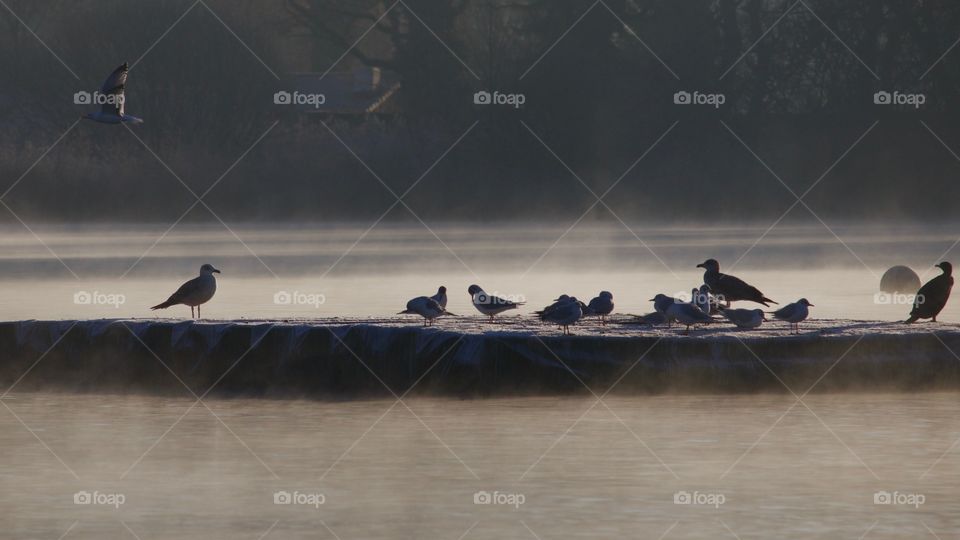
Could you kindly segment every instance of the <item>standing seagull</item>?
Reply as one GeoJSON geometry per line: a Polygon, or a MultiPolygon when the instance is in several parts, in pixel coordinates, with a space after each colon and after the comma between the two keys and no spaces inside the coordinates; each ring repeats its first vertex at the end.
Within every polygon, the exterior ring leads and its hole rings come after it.
{"type": "Polygon", "coordinates": [[[942,270],[942,274],[930,280],[920,288],[915,297],[914,306],[906,323],[912,323],[919,319],[931,318],[934,323],[937,316],[945,306],[951,292],[954,281],[952,274],[952,265],[948,262],[942,262],[935,266],[942,270]]]}
{"type": "Polygon", "coordinates": [[[710,259],[696,266],[705,269],[704,278],[704,283],[709,286],[712,293],[724,301],[728,308],[733,301],[745,300],[756,302],[769,307],[768,303],[778,303],[768,298],[759,290],[734,276],[720,273],[718,260],[710,259]]]}
{"type": "Polygon", "coordinates": [[[564,335],[569,335],[569,325],[576,323],[584,314],[583,308],[584,304],[574,297],[562,295],[555,303],[536,313],[542,321],[552,323],[562,327],[564,335]]]}
{"type": "Polygon", "coordinates": [[[447,290],[445,286],[440,286],[438,290],[437,294],[436,294],[430,298],[438,303],[441,307],[446,308],[447,302],[447,293],[446,295],[447,290]]]}
{"type": "Polygon", "coordinates": [[[787,322],[796,328],[796,333],[799,334],[799,323],[806,319],[809,314],[809,307],[815,307],[807,299],[802,298],[796,302],[787,305],[773,312],[774,317],[787,322]]]}
{"type": "Polygon", "coordinates": [[[104,82],[99,92],[103,102],[100,111],[86,114],[82,118],[108,124],[118,124],[123,123],[140,124],[144,121],[140,118],[125,114],[125,87],[128,76],[129,68],[128,64],[124,63],[115,70],[104,82]]]}
{"type": "Polygon", "coordinates": [[[714,322],[712,318],[695,305],[688,303],[674,303],[667,308],[666,315],[668,321],[675,319],[686,326],[686,333],[688,333],[691,326],[699,324],[706,324],[714,322]]]}
{"type": "Polygon", "coordinates": [[[477,285],[470,285],[468,289],[473,304],[478,311],[485,315],[489,316],[491,323],[494,319],[494,316],[510,309],[518,309],[524,302],[514,302],[494,296],[488,295],[482,288],[477,285]]]}
{"type": "Polygon", "coordinates": [[[611,313],[614,308],[613,297],[612,293],[605,291],[601,291],[598,296],[590,300],[584,315],[598,315],[603,326],[606,324],[605,317],[611,313]]]}
{"type": "Polygon", "coordinates": [[[196,307],[196,318],[200,319],[200,305],[206,303],[214,296],[217,287],[216,280],[213,274],[221,271],[208,264],[203,264],[200,269],[200,275],[186,282],[164,302],[150,308],[151,310],[164,309],[171,306],[181,304],[191,306],[191,318],[194,318],[194,307],[196,307]]]}
{"type": "Polygon", "coordinates": [[[418,314],[424,318],[424,326],[432,325],[435,319],[444,315],[455,315],[446,311],[444,307],[433,297],[420,296],[410,300],[407,304],[405,310],[397,314],[418,314]]]}

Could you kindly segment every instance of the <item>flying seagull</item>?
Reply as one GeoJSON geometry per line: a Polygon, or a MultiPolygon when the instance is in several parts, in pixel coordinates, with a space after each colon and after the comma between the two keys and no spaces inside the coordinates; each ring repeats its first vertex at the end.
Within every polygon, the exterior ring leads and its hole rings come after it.
{"type": "Polygon", "coordinates": [[[103,101],[100,111],[86,114],[82,118],[108,124],[118,124],[123,123],[138,124],[143,123],[143,119],[125,114],[125,87],[128,76],[129,64],[125,63],[112,72],[104,82],[99,92],[103,101]]]}
{"type": "Polygon", "coordinates": [[[194,318],[194,307],[196,307],[196,318],[200,319],[200,305],[206,303],[214,296],[217,287],[216,280],[213,274],[221,271],[208,264],[203,264],[200,269],[200,275],[186,282],[164,302],[150,308],[151,310],[164,309],[174,305],[184,304],[191,307],[191,318],[194,318]]]}
{"type": "Polygon", "coordinates": [[[696,266],[705,269],[704,278],[704,283],[709,286],[712,293],[729,307],[731,302],[742,300],[752,301],[769,307],[769,303],[777,304],[778,303],[764,296],[762,292],[734,276],[720,273],[719,264],[715,259],[709,259],[696,266]]]}
{"type": "Polygon", "coordinates": [[[906,323],[912,323],[919,319],[931,318],[934,323],[937,316],[945,306],[950,294],[954,281],[952,274],[952,265],[948,262],[942,262],[935,266],[942,270],[942,274],[930,280],[920,288],[915,297],[914,306],[906,323]]]}
{"type": "Polygon", "coordinates": [[[789,323],[796,329],[796,333],[799,333],[799,323],[806,319],[809,314],[809,307],[815,307],[806,298],[802,298],[796,302],[787,305],[773,312],[774,317],[789,323]]]}
{"type": "Polygon", "coordinates": [[[594,315],[599,316],[602,325],[606,325],[606,316],[610,314],[614,309],[613,294],[607,291],[601,291],[598,296],[590,300],[584,315],[594,315]]]}
{"type": "Polygon", "coordinates": [[[399,312],[399,314],[416,314],[424,317],[424,326],[432,325],[435,319],[444,315],[455,315],[446,311],[444,307],[433,297],[420,296],[409,300],[404,311],[399,312]]]}
{"type": "Polygon", "coordinates": [[[514,302],[487,294],[482,288],[477,285],[470,285],[468,289],[474,307],[483,314],[489,316],[492,323],[495,315],[511,309],[518,309],[524,302],[514,302]]]}

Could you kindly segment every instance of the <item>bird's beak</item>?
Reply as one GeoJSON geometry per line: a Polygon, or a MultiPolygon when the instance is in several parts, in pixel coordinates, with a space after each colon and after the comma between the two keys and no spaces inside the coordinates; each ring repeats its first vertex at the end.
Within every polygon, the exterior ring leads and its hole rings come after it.
{"type": "Polygon", "coordinates": [[[705,266],[702,262],[701,264],[696,265],[696,267],[701,268],[705,268],[705,266]]]}
{"type": "Polygon", "coordinates": [[[808,306],[811,307],[815,307],[815,305],[813,304],[808,303],[808,306]]]}
{"type": "Polygon", "coordinates": [[[655,298],[651,298],[651,299],[648,300],[650,301],[655,301],[655,298]]]}
{"type": "Polygon", "coordinates": [[[216,273],[221,273],[221,271],[217,269],[213,269],[213,272],[216,273]]]}

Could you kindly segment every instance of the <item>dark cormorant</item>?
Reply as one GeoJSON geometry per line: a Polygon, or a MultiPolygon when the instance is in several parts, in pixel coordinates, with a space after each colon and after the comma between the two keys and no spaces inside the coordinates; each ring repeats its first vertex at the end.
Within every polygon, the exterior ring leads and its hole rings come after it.
{"type": "Polygon", "coordinates": [[[942,262],[935,266],[942,269],[943,273],[930,280],[919,289],[915,298],[914,305],[909,317],[904,323],[912,323],[919,319],[931,318],[934,323],[937,316],[945,306],[950,294],[954,281],[952,275],[952,265],[948,262],[942,262]]]}

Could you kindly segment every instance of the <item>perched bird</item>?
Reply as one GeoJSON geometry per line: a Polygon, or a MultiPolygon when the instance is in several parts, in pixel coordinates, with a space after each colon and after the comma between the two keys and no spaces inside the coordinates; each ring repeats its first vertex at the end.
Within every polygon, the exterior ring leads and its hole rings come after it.
{"type": "Polygon", "coordinates": [[[613,294],[607,291],[601,291],[598,296],[590,300],[584,315],[594,315],[599,316],[601,323],[605,325],[605,318],[614,310],[613,294]]]}
{"type": "Polygon", "coordinates": [[[815,307],[807,299],[802,298],[796,302],[787,305],[771,313],[778,319],[788,322],[796,328],[796,333],[799,333],[799,323],[806,319],[809,314],[809,307],[815,307]]]}
{"type": "Polygon", "coordinates": [[[670,297],[664,294],[658,294],[653,298],[649,300],[654,302],[654,307],[656,312],[661,314],[665,314],[668,308],[675,303],[682,303],[682,301],[676,298],[670,297]]]}
{"type": "MultiPolygon", "coordinates": [[[[412,299],[407,304],[405,310],[397,314],[416,314],[424,317],[424,326],[432,325],[435,319],[441,316],[446,315],[456,316],[448,311],[433,297],[420,296],[412,299]]],[[[441,290],[445,288],[441,287],[441,290]]]]}
{"type": "Polygon", "coordinates": [[[521,302],[515,302],[489,295],[478,285],[470,285],[468,289],[474,307],[483,314],[490,317],[491,323],[494,319],[494,316],[508,310],[517,309],[525,303],[521,302]]]}
{"type": "Polygon", "coordinates": [[[945,306],[950,295],[954,280],[952,276],[952,265],[948,262],[942,262],[935,266],[942,270],[942,274],[932,279],[922,286],[917,293],[914,302],[914,306],[906,323],[912,323],[919,319],[931,318],[934,323],[937,316],[945,306]]]}
{"type": "Polygon", "coordinates": [[[716,301],[715,300],[710,293],[710,287],[704,283],[699,289],[692,289],[692,303],[701,309],[705,313],[709,315],[717,311],[716,301]]]}
{"type": "Polygon", "coordinates": [[[144,121],[140,118],[125,114],[125,87],[128,76],[129,68],[128,64],[124,63],[111,73],[104,82],[99,92],[99,99],[103,101],[100,111],[86,114],[82,118],[108,124],[118,124],[122,123],[139,124],[144,121]]]}
{"type": "Polygon", "coordinates": [[[576,323],[584,314],[583,308],[584,304],[574,297],[570,297],[566,295],[562,295],[556,302],[536,313],[542,321],[552,323],[562,327],[564,335],[569,335],[569,325],[576,323]]]}
{"type": "Polygon", "coordinates": [[[446,295],[447,290],[445,286],[440,286],[436,294],[430,298],[436,301],[439,305],[445,309],[447,304],[447,293],[446,295]]]}
{"type": "Polygon", "coordinates": [[[635,316],[634,320],[626,324],[655,325],[666,324],[668,321],[664,313],[656,312],[657,311],[640,316],[635,316]]]}
{"type": "Polygon", "coordinates": [[[200,305],[206,303],[214,296],[217,287],[216,280],[213,274],[221,271],[208,264],[203,264],[200,269],[200,275],[186,282],[164,302],[149,308],[153,310],[162,309],[179,304],[191,306],[191,318],[194,318],[194,307],[196,307],[196,318],[200,319],[200,305]]]}
{"type": "Polygon", "coordinates": [[[760,309],[733,309],[721,307],[720,311],[724,317],[734,324],[739,328],[749,329],[759,327],[765,320],[765,313],[760,309]]]}
{"type": "Polygon", "coordinates": [[[729,308],[731,302],[743,300],[752,301],[769,307],[768,303],[778,304],[765,296],[762,292],[734,276],[724,274],[719,272],[719,263],[714,259],[709,259],[697,266],[705,269],[704,278],[704,283],[709,286],[712,293],[729,308]]]}
{"type": "Polygon", "coordinates": [[[675,320],[685,325],[688,334],[691,326],[699,324],[707,324],[713,322],[713,319],[693,304],[679,302],[669,306],[666,311],[666,316],[668,320],[675,320]]]}

